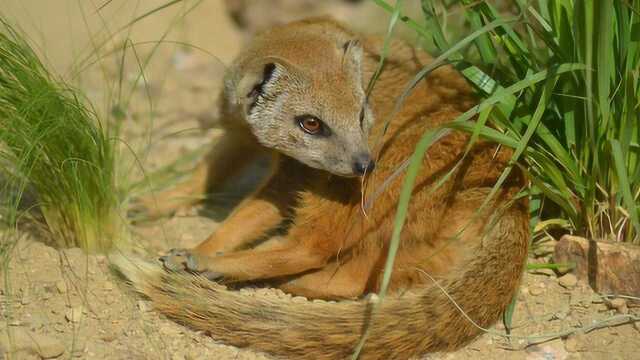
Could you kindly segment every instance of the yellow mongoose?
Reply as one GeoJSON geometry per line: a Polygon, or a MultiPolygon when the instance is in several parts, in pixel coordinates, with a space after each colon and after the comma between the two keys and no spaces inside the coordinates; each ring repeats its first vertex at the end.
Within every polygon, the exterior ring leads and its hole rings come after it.
{"type": "Polygon", "coordinates": [[[182,205],[171,198],[205,191],[207,185],[217,185],[260,154],[273,156],[273,171],[255,193],[239,205],[214,234],[193,250],[173,250],[162,259],[168,272],[153,264],[137,262],[118,265],[140,291],[150,298],[157,310],[191,327],[205,331],[225,343],[264,351],[276,356],[293,359],[343,359],[350,356],[367,326],[371,331],[361,356],[367,359],[403,359],[429,352],[456,349],[473,339],[500,317],[516,292],[521,277],[529,237],[526,199],[514,197],[526,181],[515,168],[503,188],[482,212],[477,211],[508,162],[511,152],[486,142],[478,142],[463,160],[468,135],[451,131],[428,150],[415,187],[394,268],[389,295],[371,318],[367,301],[358,298],[379,288],[402,180],[388,181],[365,215],[361,209],[362,176],[367,176],[367,193],[375,192],[413,152],[415,144],[426,130],[453,119],[474,104],[469,87],[451,67],[441,67],[416,87],[383,134],[384,124],[404,86],[430,59],[402,43],[394,42],[385,67],[368,100],[364,90],[377,64],[382,40],[358,36],[330,19],[318,18],[282,25],[257,36],[229,69],[225,81],[222,122],[228,133],[189,181],[162,196],[160,213],[182,205]],[[290,293],[314,298],[343,299],[335,303],[293,302],[286,299],[250,297],[216,283],[265,281],[290,293]],[[435,191],[433,185],[453,168],[453,174],[435,191]],[[284,229],[284,235],[271,235],[276,228],[284,229]]]}

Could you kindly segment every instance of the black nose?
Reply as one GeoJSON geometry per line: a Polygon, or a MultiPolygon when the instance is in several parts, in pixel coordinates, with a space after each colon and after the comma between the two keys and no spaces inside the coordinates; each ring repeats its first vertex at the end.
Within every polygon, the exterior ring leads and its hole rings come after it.
{"type": "Polygon", "coordinates": [[[373,161],[368,153],[358,154],[354,159],[353,168],[355,174],[362,176],[366,173],[371,173],[375,166],[375,162],[373,161]]]}

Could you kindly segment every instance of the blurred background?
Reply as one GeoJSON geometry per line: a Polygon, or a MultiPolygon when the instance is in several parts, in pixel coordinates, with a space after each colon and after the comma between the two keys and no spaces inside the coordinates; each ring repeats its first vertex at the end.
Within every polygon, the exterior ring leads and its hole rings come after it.
{"type": "MultiPolygon", "coordinates": [[[[2,0],[2,15],[26,33],[52,66],[58,71],[67,72],[75,66],[79,58],[90,55],[102,41],[108,41],[113,46],[127,38],[135,43],[163,40],[183,42],[207,51],[219,58],[224,63],[230,62],[248,35],[274,24],[286,22],[308,16],[329,14],[348,23],[356,29],[380,32],[386,31],[388,15],[372,2],[359,0],[328,0],[324,1],[304,0],[204,0],[200,1],[138,0],[57,0],[53,1],[31,0],[2,0]]],[[[419,12],[418,2],[410,2],[409,9],[413,6],[415,11],[419,12]]]]}

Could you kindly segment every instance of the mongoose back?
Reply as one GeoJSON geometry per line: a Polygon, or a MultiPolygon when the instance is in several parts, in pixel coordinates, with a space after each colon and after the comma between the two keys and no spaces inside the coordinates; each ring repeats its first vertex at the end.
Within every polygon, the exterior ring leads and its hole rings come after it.
{"type": "Polygon", "coordinates": [[[422,80],[387,124],[403,88],[431,58],[400,42],[393,42],[387,62],[369,97],[365,91],[379,60],[382,39],[357,35],[332,19],[315,18],[276,27],[257,36],[230,67],[225,78],[221,122],[227,132],[187,182],[159,196],[158,207],[149,204],[150,212],[165,213],[188,204],[182,199],[221,184],[259,156],[270,156],[273,169],[254,193],[242,202],[209,238],[192,250],[173,250],[162,259],[165,270],[156,264],[120,259],[117,264],[139,291],[150,298],[157,310],[178,321],[229,344],[263,351],[278,357],[294,359],[344,359],[351,355],[367,327],[370,333],[360,356],[364,359],[404,359],[430,352],[454,350],[469,342],[498,319],[516,294],[526,257],[529,235],[526,199],[515,195],[526,185],[523,176],[515,167],[499,192],[482,207],[489,192],[510,161],[511,151],[481,140],[467,150],[469,136],[453,131],[436,141],[426,153],[413,192],[387,296],[374,313],[365,295],[379,290],[402,182],[396,170],[412,153],[423,133],[453,119],[474,104],[471,88],[451,67],[441,67],[422,80]],[[264,282],[295,295],[339,301],[335,302],[293,302],[287,298],[247,296],[223,285],[264,282]]]}

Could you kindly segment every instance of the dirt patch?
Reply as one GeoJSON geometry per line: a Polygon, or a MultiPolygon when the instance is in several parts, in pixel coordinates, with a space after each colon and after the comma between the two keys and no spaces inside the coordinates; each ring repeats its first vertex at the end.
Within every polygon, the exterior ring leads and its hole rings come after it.
{"type": "MultiPolygon", "coordinates": [[[[0,335],[0,346],[4,352],[13,353],[15,359],[64,358],[74,357],[92,359],[150,359],[155,358],[178,359],[270,359],[265,355],[220,344],[206,335],[181,326],[152,311],[150,304],[134,295],[110,269],[105,256],[88,256],[79,249],[56,250],[26,236],[19,241],[14,251],[7,275],[0,283],[0,296],[4,325],[0,335]]],[[[498,334],[504,334],[504,326],[498,325],[467,347],[455,353],[432,355],[428,359],[631,359],[640,352],[640,331],[631,324],[606,327],[584,334],[578,330],[624,314],[640,316],[640,310],[630,300],[623,311],[614,308],[584,284],[579,282],[568,288],[563,287],[555,276],[527,274],[518,300],[513,323],[513,337],[510,342],[498,334]],[[568,337],[526,346],[544,340],[538,337],[574,330],[578,331],[568,337]]],[[[195,239],[200,239],[212,229],[213,222],[204,216],[175,217],[164,224],[169,238],[182,233],[171,245],[188,245],[195,239]],[[186,233],[180,229],[192,229],[186,233]]]]}

